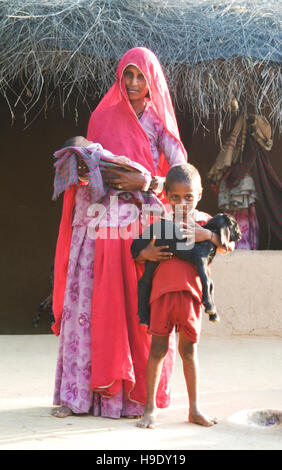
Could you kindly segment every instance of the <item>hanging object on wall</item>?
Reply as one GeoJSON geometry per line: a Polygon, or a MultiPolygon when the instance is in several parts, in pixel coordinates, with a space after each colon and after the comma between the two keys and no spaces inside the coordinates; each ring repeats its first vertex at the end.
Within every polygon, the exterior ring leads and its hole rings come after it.
{"type": "Polygon", "coordinates": [[[245,117],[241,114],[237,119],[233,130],[226,140],[214,164],[207,175],[211,183],[217,190],[219,208],[233,215],[239,223],[242,233],[242,238],[236,248],[258,249],[258,223],[255,208],[255,201],[258,201],[271,231],[282,241],[282,185],[270,163],[267,152],[271,150],[273,143],[271,136],[271,127],[265,116],[251,114],[245,117]]]}

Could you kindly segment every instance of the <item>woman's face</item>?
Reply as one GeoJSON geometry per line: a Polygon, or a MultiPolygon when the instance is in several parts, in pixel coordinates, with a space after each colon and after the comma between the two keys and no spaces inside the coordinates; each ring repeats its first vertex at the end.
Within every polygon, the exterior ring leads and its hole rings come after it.
{"type": "Polygon", "coordinates": [[[145,77],[139,69],[133,65],[129,65],[124,71],[124,75],[125,87],[130,101],[141,100],[139,99],[144,99],[147,94],[149,90],[145,77]]]}

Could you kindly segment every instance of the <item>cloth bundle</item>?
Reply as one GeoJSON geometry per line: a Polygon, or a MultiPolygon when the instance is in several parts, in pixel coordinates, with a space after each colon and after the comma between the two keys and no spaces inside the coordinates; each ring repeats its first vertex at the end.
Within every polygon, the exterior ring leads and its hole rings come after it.
{"type": "Polygon", "coordinates": [[[103,168],[116,167],[122,168],[128,171],[137,171],[145,175],[150,176],[150,172],[140,164],[133,162],[128,158],[124,156],[116,156],[106,150],[98,143],[94,143],[87,147],[74,147],[72,146],[66,147],[54,153],[55,161],[54,165],[55,169],[54,190],[52,199],[54,200],[71,185],[78,184],[77,160],[76,156],[79,156],[89,168],[88,180],[92,195],[92,202],[96,202],[105,196],[107,192],[107,188],[103,182],[101,171],[103,168]]]}
{"type": "MultiPolygon", "coordinates": [[[[150,177],[150,172],[140,164],[132,161],[128,158],[124,156],[115,156],[110,152],[103,149],[101,145],[96,143],[86,147],[76,147],[72,146],[66,147],[56,152],[54,156],[56,160],[54,164],[55,170],[54,188],[53,199],[55,199],[64,191],[71,186],[79,183],[77,168],[77,157],[81,158],[89,168],[88,179],[88,184],[91,196],[87,213],[88,221],[87,223],[88,227],[87,232],[89,237],[95,239],[99,236],[103,236],[103,232],[97,232],[98,226],[102,231],[104,227],[123,227],[135,222],[139,219],[142,213],[142,222],[144,225],[150,216],[158,217],[166,213],[166,209],[164,205],[154,192],[137,190],[126,191],[123,189],[116,189],[112,187],[108,187],[103,181],[102,174],[103,169],[115,167],[127,171],[138,172],[145,176],[150,177]]],[[[75,213],[73,223],[77,223],[75,213]]]]}

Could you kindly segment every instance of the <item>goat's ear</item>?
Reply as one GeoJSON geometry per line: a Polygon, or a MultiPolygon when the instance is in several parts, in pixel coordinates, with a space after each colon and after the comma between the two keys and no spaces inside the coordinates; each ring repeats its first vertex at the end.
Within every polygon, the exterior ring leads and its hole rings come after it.
{"type": "Polygon", "coordinates": [[[228,245],[230,241],[230,230],[229,228],[225,226],[220,229],[220,233],[219,235],[221,244],[226,250],[228,245]]]}

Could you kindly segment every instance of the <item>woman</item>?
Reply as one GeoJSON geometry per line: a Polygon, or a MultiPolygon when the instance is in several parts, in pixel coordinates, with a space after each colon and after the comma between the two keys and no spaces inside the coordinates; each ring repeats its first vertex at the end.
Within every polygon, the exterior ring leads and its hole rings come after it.
{"type": "MultiPolygon", "coordinates": [[[[139,324],[137,314],[137,269],[130,252],[132,238],[100,239],[92,240],[87,235],[89,195],[87,186],[70,187],[65,191],[64,204],[56,252],[55,267],[55,282],[53,304],[56,321],[52,331],[60,335],[59,357],[57,367],[54,404],[61,406],[52,410],[54,416],[65,417],[73,413],[88,413],[93,406],[94,415],[116,418],[123,416],[139,416],[143,414],[146,397],[146,365],[149,353],[151,339],[145,327],[139,324]]],[[[186,152],[180,140],[175,116],[165,77],[156,56],[147,48],[134,48],[125,53],[118,65],[115,83],[91,115],[87,137],[88,141],[97,142],[116,155],[123,155],[144,166],[150,172],[151,177],[136,173],[108,170],[103,173],[103,181],[117,190],[120,198],[125,197],[140,210],[140,206],[130,193],[137,190],[146,191],[152,189],[160,193],[166,172],[171,165],[183,163],[187,160],[186,152]]],[[[173,365],[173,344],[164,365],[159,387],[157,401],[159,407],[166,407],[169,403],[169,382],[173,365]]],[[[169,255],[163,253],[163,260],[169,255]]]]}

